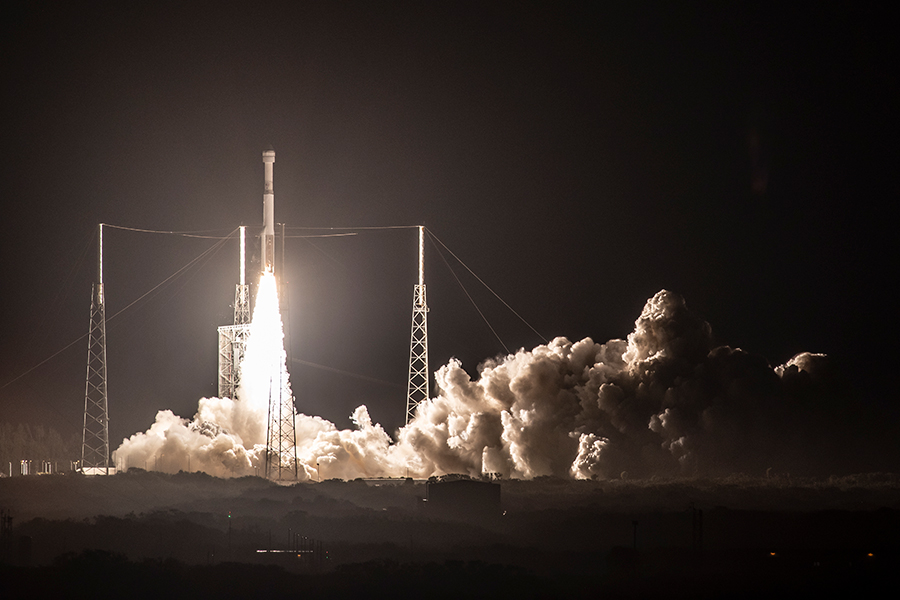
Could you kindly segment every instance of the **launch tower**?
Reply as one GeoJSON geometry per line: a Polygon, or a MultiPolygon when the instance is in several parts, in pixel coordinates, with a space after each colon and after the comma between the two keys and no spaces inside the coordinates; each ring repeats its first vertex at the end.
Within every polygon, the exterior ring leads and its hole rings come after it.
{"type": "Polygon", "coordinates": [[[218,396],[234,399],[238,388],[240,375],[239,368],[245,352],[251,319],[249,285],[245,282],[245,226],[240,226],[240,275],[239,282],[236,286],[234,305],[234,318],[233,325],[218,327],[218,396]]]}
{"type": "Polygon", "coordinates": [[[416,408],[419,403],[429,398],[429,379],[427,325],[427,315],[426,290],[424,280],[424,226],[418,226],[418,283],[414,288],[410,349],[406,424],[414,417],[416,408]]]}
{"type": "Polygon", "coordinates": [[[106,475],[110,474],[109,457],[107,371],[106,327],[103,282],[103,223],[98,225],[98,244],[97,281],[93,283],[88,343],[82,454],[80,470],[87,475],[106,475]]]}

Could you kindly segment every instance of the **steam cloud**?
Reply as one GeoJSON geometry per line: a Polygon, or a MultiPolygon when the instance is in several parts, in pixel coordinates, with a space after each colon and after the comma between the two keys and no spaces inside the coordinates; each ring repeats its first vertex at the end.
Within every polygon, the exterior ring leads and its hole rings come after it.
{"type": "MultiPolygon", "coordinates": [[[[828,427],[803,415],[815,414],[816,402],[829,396],[829,364],[825,355],[802,353],[773,370],[763,358],[729,347],[714,347],[710,325],[689,311],[679,295],[663,290],[648,301],[628,338],[599,343],[587,338],[573,343],[562,336],[545,345],[486,361],[473,381],[455,358],[436,372],[438,396],[418,406],[415,418],[392,439],[380,425],[373,423],[364,405],[353,412],[354,430],[340,430],[321,417],[296,414],[297,452],[300,479],[405,476],[423,477],[453,473],[479,476],[485,473],[524,479],[548,475],[575,479],[664,476],[800,469],[830,450],[828,427]]],[[[224,477],[262,473],[264,463],[269,374],[255,380],[253,364],[265,353],[275,352],[275,361],[284,370],[283,338],[273,280],[269,299],[261,283],[237,401],[226,398],[202,398],[192,420],[183,419],[164,409],[149,430],[125,440],[116,452],[118,465],[172,471],[192,469],[224,477]]]]}

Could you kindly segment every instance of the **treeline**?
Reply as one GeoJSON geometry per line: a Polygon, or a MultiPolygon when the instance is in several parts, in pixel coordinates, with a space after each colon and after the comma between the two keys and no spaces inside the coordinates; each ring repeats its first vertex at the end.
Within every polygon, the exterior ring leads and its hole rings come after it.
{"type": "Polygon", "coordinates": [[[71,462],[80,459],[81,439],[74,434],[66,440],[54,429],[40,425],[32,426],[25,424],[0,423],[0,472],[8,476],[11,470],[13,475],[20,474],[19,466],[23,460],[32,461],[31,472],[42,470],[42,463],[49,462],[54,464],[53,471],[71,470],[71,462]]]}

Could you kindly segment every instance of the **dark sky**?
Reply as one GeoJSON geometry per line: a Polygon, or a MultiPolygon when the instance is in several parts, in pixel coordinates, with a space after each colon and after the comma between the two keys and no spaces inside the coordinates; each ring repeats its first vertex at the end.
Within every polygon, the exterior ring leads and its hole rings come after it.
{"type": "MultiPolygon", "coordinates": [[[[87,332],[98,222],[147,229],[229,232],[239,225],[261,225],[262,149],[275,148],[275,219],[292,227],[425,225],[545,337],[605,340],[628,335],[646,299],[664,287],[685,296],[689,308],[711,323],[717,342],[765,356],[774,367],[803,350],[830,354],[855,391],[849,399],[864,410],[894,406],[896,244],[896,42],[886,14],[860,8],[722,7],[715,3],[684,8],[628,3],[263,3],[179,2],[86,4],[20,2],[4,9],[0,53],[2,115],[0,198],[3,202],[0,421],[42,423],[68,433],[81,432],[86,344],[83,340],[8,386],[9,382],[87,332]]],[[[291,368],[299,408],[348,427],[350,410],[363,402],[390,433],[403,421],[416,245],[415,230],[362,231],[354,238],[289,239],[286,248],[292,356],[388,384],[298,364],[291,368]]],[[[216,393],[216,326],[230,323],[239,247],[231,240],[205,262],[108,323],[111,444],[148,426],[159,408],[191,417],[199,397],[216,393]]],[[[211,240],[107,230],[105,275],[108,315],[115,314],[215,243],[211,240]]],[[[480,361],[503,351],[431,244],[427,258],[432,368],[458,356],[472,374],[480,361]]],[[[507,346],[531,348],[539,339],[454,264],[456,271],[507,346]]]]}

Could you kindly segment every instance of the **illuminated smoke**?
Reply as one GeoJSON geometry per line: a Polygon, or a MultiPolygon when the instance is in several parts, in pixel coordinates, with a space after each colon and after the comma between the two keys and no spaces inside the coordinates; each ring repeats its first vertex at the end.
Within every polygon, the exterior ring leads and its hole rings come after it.
{"type": "Polygon", "coordinates": [[[187,469],[204,471],[216,475],[242,475],[256,473],[264,467],[267,416],[271,381],[282,381],[286,393],[291,394],[285,362],[282,322],[280,318],[274,274],[266,273],[261,277],[244,359],[239,367],[240,375],[236,398],[204,398],[199,401],[197,412],[191,421],[176,416],[170,411],[160,411],[148,432],[135,434],[125,441],[116,452],[116,462],[125,468],[136,467],[167,471],[187,469]]]}
{"type": "MultiPolygon", "coordinates": [[[[803,442],[822,441],[798,416],[798,408],[809,408],[811,390],[823,392],[822,382],[831,368],[825,355],[803,353],[773,370],[763,358],[730,347],[714,347],[711,326],[688,310],[682,297],[664,290],[649,299],[628,338],[599,343],[587,338],[573,343],[562,336],[545,345],[486,361],[473,380],[455,358],[436,372],[438,396],[419,405],[415,418],[392,439],[380,425],[373,423],[364,405],[351,415],[356,429],[342,431],[320,416],[295,415],[300,480],[389,476],[427,477],[455,472],[477,476],[488,472],[516,478],[551,476],[581,479],[729,473],[736,471],[763,472],[768,468],[789,469],[807,459],[803,442]]],[[[262,469],[269,384],[274,369],[284,369],[283,333],[272,276],[260,284],[238,399],[203,398],[191,422],[162,410],[151,428],[124,441],[116,454],[121,465],[171,471],[188,468],[187,455],[191,455],[191,468],[217,475],[248,475],[262,469]]],[[[285,393],[291,393],[284,370],[285,393]]]]}

